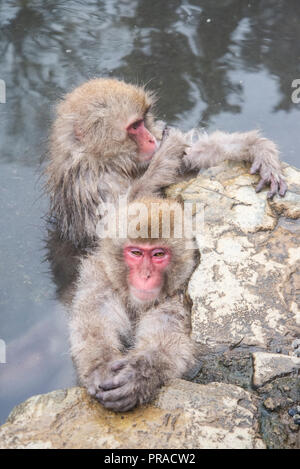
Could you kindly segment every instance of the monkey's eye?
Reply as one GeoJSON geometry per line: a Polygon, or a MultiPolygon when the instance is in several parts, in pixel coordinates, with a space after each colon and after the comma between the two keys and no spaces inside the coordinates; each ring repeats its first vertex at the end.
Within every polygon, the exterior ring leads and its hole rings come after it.
{"type": "Polygon", "coordinates": [[[138,257],[142,256],[142,252],[138,250],[130,250],[130,253],[135,256],[138,257]]]}
{"type": "Polygon", "coordinates": [[[165,256],[165,251],[161,250],[156,250],[158,251],[154,251],[152,254],[153,256],[157,258],[161,258],[165,256]]]}
{"type": "Polygon", "coordinates": [[[139,121],[134,122],[130,127],[135,130],[137,130],[143,122],[143,120],[139,120],[139,121]]]}

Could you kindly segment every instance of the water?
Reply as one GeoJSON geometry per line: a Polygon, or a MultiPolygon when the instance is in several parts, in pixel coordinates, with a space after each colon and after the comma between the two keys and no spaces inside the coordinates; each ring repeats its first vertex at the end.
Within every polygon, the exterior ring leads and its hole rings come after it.
{"type": "MultiPolygon", "coordinates": [[[[238,0],[150,0],[96,0],[84,1],[2,0],[0,4],[0,79],[6,83],[6,104],[0,104],[0,338],[6,345],[6,364],[0,364],[0,422],[4,421],[13,406],[31,395],[75,384],[74,374],[68,352],[67,327],[63,309],[56,299],[47,263],[43,262],[45,233],[42,218],[48,202],[41,195],[41,183],[38,179],[39,158],[44,154],[55,102],[68,90],[94,76],[114,76],[138,83],[148,83],[160,96],[158,111],[160,117],[186,130],[195,126],[232,131],[260,128],[264,134],[278,142],[284,160],[299,167],[298,153],[300,105],[292,102],[292,81],[300,77],[300,3],[296,0],[285,1],[267,0],[248,1],[238,0]]],[[[0,85],[0,102],[5,99],[0,85]]]]}

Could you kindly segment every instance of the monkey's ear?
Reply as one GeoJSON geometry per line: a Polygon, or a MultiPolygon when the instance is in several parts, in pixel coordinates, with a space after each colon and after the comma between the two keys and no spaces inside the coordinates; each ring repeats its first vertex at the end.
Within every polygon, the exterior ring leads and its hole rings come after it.
{"type": "Polygon", "coordinates": [[[82,141],[82,140],[84,136],[83,130],[80,127],[78,123],[75,123],[74,126],[74,135],[76,140],[78,141],[82,141]]]}

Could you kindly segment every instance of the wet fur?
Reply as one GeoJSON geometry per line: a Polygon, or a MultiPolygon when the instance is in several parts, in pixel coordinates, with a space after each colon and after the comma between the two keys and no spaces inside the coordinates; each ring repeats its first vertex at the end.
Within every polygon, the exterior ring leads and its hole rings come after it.
{"type": "MultiPolygon", "coordinates": [[[[95,396],[105,406],[114,410],[127,410],[137,404],[142,404],[152,399],[159,388],[171,378],[183,376],[192,366],[194,361],[194,344],[191,338],[190,308],[184,294],[187,283],[197,264],[197,248],[185,250],[185,240],[172,238],[158,240],[159,244],[168,247],[172,253],[171,263],[167,271],[163,288],[155,301],[141,305],[131,300],[127,280],[127,268],[123,259],[123,246],[130,240],[110,239],[103,240],[97,250],[82,261],[76,293],[70,309],[70,330],[71,352],[77,371],[80,384],[86,386],[91,395],[95,396]],[[118,372],[113,372],[111,367],[119,359],[124,364],[118,372]],[[125,384],[117,386],[123,380],[125,384]]],[[[149,243],[148,239],[134,241],[149,243]]],[[[157,238],[150,241],[157,244],[157,238]]]]}
{"type": "MultiPolygon", "coordinates": [[[[257,132],[228,134],[218,131],[210,135],[200,133],[196,135],[196,141],[192,142],[192,132],[185,135],[178,130],[171,130],[148,165],[139,165],[137,147],[124,130],[129,119],[146,113],[145,126],[159,141],[162,137],[162,127],[148,110],[154,103],[154,96],[143,89],[117,80],[96,79],[88,82],[67,95],[57,108],[57,117],[52,129],[49,159],[46,169],[46,190],[51,198],[49,216],[55,231],[52,245],[67,243],[71,258],[78,262],[77,253],[88,256],[82,260],[76,285],[65,296],[65,302],[71,303],[69,319],[72,357],[76,366],[80,383],[106,407],[115,410],[127,410],[138,404],[148,402],[169,378],[184,375],[193,362],[194,348],[190,336],[190,310],[184,298],[185,287],[196,265],[195,250],[186,251],[180,240],[171,239],[165,240],[174,252],[172,264],[166,277],[164,287],[154,304],[139,306],[131,300],[126,281],[126,271],[122,257],[120,240],[103,240],[98,247],[96,227],[107,202],[117,202],[119,195],[127,195],[129,201],[151,194],[160,195],[165,187],[177,181],[180,174],[214,165],[227,159],[251,161],[253,172],[259,171],[262,178],[258,190],[265,184],[271,184],[270,197],[278,192],[283,196],[286,189],[276,146],[257,132]],[[89,249],[96,251],[88,255],[89,249]]],[[[67,261],[55,260],[60,247],[50,258],[57,273],[67,261]]],[[[67,270],[73,286],[77,273],[76,267],[67,270]]]]}
{"type": "Polygon", "coordinates": [[[259,171],[262,178],[260,189],[266,184],[271,184],[270,198],[279,190],[280,195],[284,195],[286,188],[282,175],[278,152],[274,143],[260,136],[257,131],[229,134],[222,132],[216,132],[210,135],[202,133],[197,134],[196,142],[191,143],[189,133],[184,135],[178,130],[171,131],[149,165],[142,165],[137,162],[137,146],[127,135],[125,129],[129,119],[146,114],[145,124],[148,129],[159,141],[162,137],[162,127],[160,122],[155,122],[152,111],[155,100],[154,95],[143,88],[135,86],[113,79],[99,79],[89,81],[68,94],[57,107],[57,116],[52,129],[48,164],[45,170],[46,180],[46,190],[50,198],[50,206],[49,217],[55,225],[61,239],[70,241],[77,247],[93,246],[97,243],[96,226],[101,214],[103,203],[117,200],[118,196],[127,194],[130,200],[148,194],[161,194],[163,189],[178,180],[180,174],[192,170],[197,171],[202,168],[214,165],[227,159],[251,161],[253,172],[259,171]]]}

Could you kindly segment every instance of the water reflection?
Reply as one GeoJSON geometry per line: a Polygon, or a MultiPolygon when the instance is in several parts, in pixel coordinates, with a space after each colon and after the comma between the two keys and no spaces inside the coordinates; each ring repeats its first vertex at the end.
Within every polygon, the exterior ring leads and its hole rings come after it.
{"type": "Polygon", "coordinates": [[[0,251],[1,294],[0,301],[0,337],[8,343],[9,361],[7,365],[0,364],[0,419],[5,417],[13,404],[32,394],[72,383],[71,365],[66,354],[68,348],[64,323],[57,313],[61,308],[54,299],[55,288],[47,273],[48,265],[42,263],[44,233],[41,217],[45,211],[46,201],[42,198],[36,172],[40,156],[44,153],[55,102],[69,89],[94,76],[116,76],[130,81],[148,83],[151,88],[157,89],[160,97],[158,108],[160,117],[185,129],[198,125],[232,131],[259,127],[279,144],[284,158],[291,163],[300,166],[296,149],[299,144],[298,122],[300,106],[291,102],[291,82],[300,76],[299,46],[300,34],[300,5],[298,1],[268,0],[167,0],[95,0],[83,1],[1,0],[0,5],[0,78],[6,82],[6,104],[0,104],[0,222],[1,228],[0,251]]]}

